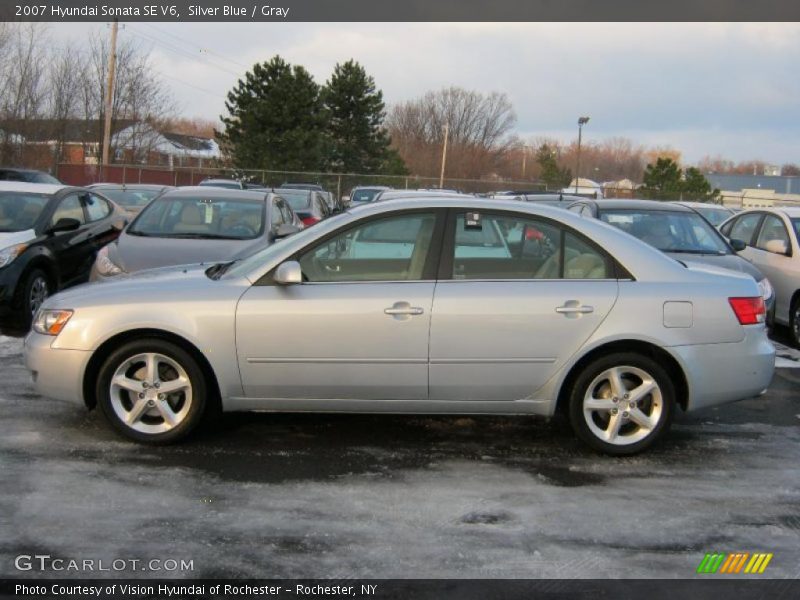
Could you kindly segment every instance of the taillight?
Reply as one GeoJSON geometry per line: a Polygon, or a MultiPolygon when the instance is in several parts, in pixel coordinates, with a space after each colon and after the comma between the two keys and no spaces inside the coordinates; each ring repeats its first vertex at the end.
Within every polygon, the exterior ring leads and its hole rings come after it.
{"type": "Polygon", "coordinates": [[[301,219],[302,223],[306,226],[310,226],[322,220],[318,218],[313,216],[309,216],[301,219]]]}
{"type": "Polygon", "coordinates": [[[729,298],[729,302],[735,314],[741,325],[751,325],[765,322],[766,315],[766,309],[763,297],[759,296],[757,297],[737,297],[729,298]]]}

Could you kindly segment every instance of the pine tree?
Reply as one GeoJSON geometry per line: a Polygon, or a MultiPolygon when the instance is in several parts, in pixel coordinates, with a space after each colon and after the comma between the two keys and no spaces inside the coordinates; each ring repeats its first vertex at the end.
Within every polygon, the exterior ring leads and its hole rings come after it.
{"type": "Polygon", "coordinates": [[[383,125],[385,110],[382,92],[376,88],[374,80],[360,64],[352,60],[336,65],[333,74],[321,93],[328,120],[326,129],[327,155],[327,167],[334,171],[357,173],[388,173],[402,174],[407,171],[398,154],[389,148],[390,139],[383,125]]]}
{"type": "Polygon", "coordinates": [[[320,170],[323,166],[325,116],[320,96],[320,90],[310,74],[301,66],[292,66],[276,55],[270,61],[255,65],[227,96],[226,107],[229,116],[222,116],[221,120],[225,127],[217,136],[232,158],[234,165],[242,169],[298,170],[320,170]]]}

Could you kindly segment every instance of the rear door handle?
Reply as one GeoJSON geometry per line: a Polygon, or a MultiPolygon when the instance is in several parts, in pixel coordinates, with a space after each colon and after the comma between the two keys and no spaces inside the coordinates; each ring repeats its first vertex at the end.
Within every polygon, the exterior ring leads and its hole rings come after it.
{"type": "Polygon", "coordinates": [[[413,307],[407,302],[395,302],[393,306],[384,309],[384,313],[388,315],[395,316],[416,315],[420,315],[424,313],[423,307],[413,307]]]}
{"type": "Polygon", "coordinates": [[[586,305],[581,305],[579,301],[575,300],[569,300],[564,305],[555,308],[556,312],[567,316],[576,317],[583,314],[588,314],[594,312],[594,307],[586,305]]]}

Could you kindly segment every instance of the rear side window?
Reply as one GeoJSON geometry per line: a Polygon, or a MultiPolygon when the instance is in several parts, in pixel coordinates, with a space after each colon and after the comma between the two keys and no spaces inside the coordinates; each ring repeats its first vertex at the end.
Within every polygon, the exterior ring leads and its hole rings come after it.
{"type": "Polygon", "coordinates": [[[613,263],[604,253],[577,235],[555,223],[534,217],[485,214],[481,213],[465,213],[456,217],[452,278],[460,280],[513,279],[602,279],[613,278],[613,263]]]}
{"type": "Polygon", "coordinates": [[[89,222],[92,222],[100,220],[108,216],[111,212],[111,207],[105,200],[93,194],[87,194],[84,199],[89,222]]]}
{"type": "Polygon", "coordinates": [[[790,248],[789,235],[782,221],[779,217],[772,215],[767,215],[765,217],[758,236],[756,247],[765,251],[767,242],[778,240],[785,243],[786,248],[790,248]]]}
{"type": "Polygon", "coordinates": [[[76,194],[72,194],[61,201],[52,217],[51,224],[55,224],[63,218],[77,219],[81,225],[86,222],[80,197],[76,194]]]}

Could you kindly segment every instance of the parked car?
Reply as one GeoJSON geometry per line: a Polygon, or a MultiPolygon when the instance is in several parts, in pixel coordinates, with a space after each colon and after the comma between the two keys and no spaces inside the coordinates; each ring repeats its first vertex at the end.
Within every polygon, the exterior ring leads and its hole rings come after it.
{"type": "Polygon", "coordinates": [[[250,189],[260,189],[264,188],[261,184],[242,181],[242,180],[215,178],[210,178],[202,181],[197,185],[201,187],[212,187],[230,189],[237,189],[241,190],[250,189]]]}
{"type": "Polygon", "coordinates": [[[25,344],[25,361],[40,394],[99,408],[113,426],[126,437],[146,443],[162,444],[181,439],[220,410],[428,413],[552,414],[565,410],[578,437],[594,448],[612,454],[632,454],[650,446],[665,433],[678,407],[690,411],[755,396],[767,389],[773,374],[775,351],[766,335],[764,303],[754,279],[744,274],[683,265],[606,223],[535,203],[493,202],[463,196],[421,198],[373,203],[335,216],[240,261],[141,273],[100,286],[87,286],[47,299],[25,344]],[[473,234],[488,229],[505,234],[511,256],[485,257],[473,234]],[[549,247],[551,251],[525,252],[528,243],[549,247]],[[355,239],[363,244],[357,256],[351,253],[355,239]]]}
{"type": "Polygon", "coordinates": [[[737,253],[744,248],[744,244],[731,244],[694,209],[674,203],[645,200],[613,199],[600,200],[582,199],[568,206],[568,210],[586,216],[600,219],[621,229],[680,261],[704,264],[746,273],[755,279],[770,315],[775,302],[775,294],[769,278],[757,267],[737,253]]]}
{"type": "Polygon", "coordinates": [[[279,188],[274,191],[284,198],[306,227],[313,225],[318,222],[331,216],[332,212],[321,193],[317,191],[294,188],[279,188]]]}
{"type": "Polygon", "coordinates": [[[335,194],[326,190],[319,184],[303,183],[285,183],[278,189],[283,190],[307,190],[319,193],[328,207],[328,214],[335,214],[345,209],[345,207],[342,201],[336,198],[335,194]]]}
{"type": "Polygon", "coordinates": [[[124,224],[124,211],[112,203],[87,189],[57,185],[2,181],[0,185],[0,316],[15,316],[26,327],[46,297],[58,290],[88,279],[91,266],[99,249],[117,237],[124,224]]]}
{"type": "Polygon", "coordinates": [[[710,222],[714,227],[718,227],[726,220],[735,214],[733,210],[727,207],[717,204],[699,202],[677,201],[673,203],[691,208],[700,214],[710,222]]]}
{"type": "Polygon", "coordinates": [[[140,212],[152,199],[171,189],[176,189],[172,186],[152,184],[127,184],[105,183],[98,183],[88,186],[89,189],[94,190],[109,198],[124,209],[130,216],[134,216],[140,212]]]}
{"type": "Polygon", "coordinates": [[[167,192],[153,200],[123,232],[116,241],[100,250],[91,271],[91,281],[104,280],[146,269],[192,263],[229,261],[252,253],[280,239],[298,231],[290,206],[280,197],[271,193],[204,187],[181,187],[167,192]]]}
{"type": "Polygon", "coordinates": [[[774,321],[789,327],[793,343],[796,347],[800,347],[800,245],[797,240],[800,233],[800,208],[796,207],[750,209],[738,213],[723,223],[719,230],[733,242],[745,246],[739,253],[751,262],[768,276],[775,290],[774,321]]]}
{"type": "Polygon", "coordinates": [[[32,183],[40,183],[56,185],[64,185],[60,180],[45,172],[36,170],[7,167],[0,167],[0,181],[12,181],[32,183]]]}
{"type": "Polygon", "coordinates": [[[356,206],[374,201],[377,195],[381,192],[392,189],[387,186],[357,186],[351,190],[349,198],[349,206],[356,206]]]}

